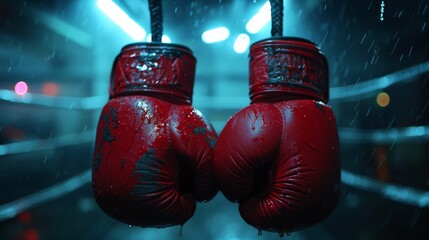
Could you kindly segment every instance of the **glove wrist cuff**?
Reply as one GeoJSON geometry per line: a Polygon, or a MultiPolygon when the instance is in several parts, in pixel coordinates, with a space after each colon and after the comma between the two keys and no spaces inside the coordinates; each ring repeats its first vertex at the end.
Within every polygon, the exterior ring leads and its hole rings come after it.
{"type": "Polygon", "coordinates": [[[196,61],[190,49],[184,46],[174,44],[156,43],[135,43],[123,47],[120,54],[116,58],[113,65],[111,77],[110,96],[113,97],[121,95],[128,95],[145,93],[156,93],[172,95],[190,102],[192,99],[196,61]]]}
{"type": "Polygon", "coordinates": [[[250,47],[250,69],[249,74],[250,98],[253,101],[260,96],[269,93],[285,93],[288,95],[299,95],[317,99],[326,103],[329,99],[328,63],[325,57],[315,43],[301,38],[279,37],[266,39],[255,43],[250,47]]]}

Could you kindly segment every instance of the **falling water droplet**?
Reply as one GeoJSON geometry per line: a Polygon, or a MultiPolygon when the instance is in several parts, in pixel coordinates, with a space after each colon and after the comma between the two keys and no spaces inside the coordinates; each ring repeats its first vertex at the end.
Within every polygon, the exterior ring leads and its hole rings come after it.
{"type": "Polygon", "coordinates": [[[258,237],[262,237],[262,230],[260,229],[258,229],[258,237]]]}
{"type": "Polygon", "coordinates": [[[129,225],[130,229],[132,226],[133,225],[129,225]]]}
{"type": "Polygon", "coordinates": [[[179,233],[178,238],[181,239],[183,238],[183,225],[180,225],[179,228],[179,233]]]}
{"type": "Polygon", "coordinates": [[[160,227],[157,227],[157,230],[160,230],[160,227]]]}
{"type": "Polygon", "coordinates": [[[385,5],[384,1],[381,1],[380,12],[380,21],[383,21],[384,19],[384,14],[385,8],[384,10],[385,5]]]}

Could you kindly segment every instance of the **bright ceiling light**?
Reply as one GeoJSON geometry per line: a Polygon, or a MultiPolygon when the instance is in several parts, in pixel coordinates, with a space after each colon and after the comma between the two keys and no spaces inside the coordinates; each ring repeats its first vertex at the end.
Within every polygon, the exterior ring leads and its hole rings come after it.
{"type": "Polygon", "coordinates": [[[141,41],[145,38],[146,34],[145,30],[134,21],[118,6],[114,2],[110,0],[98,0],[97,5],[100,9],[102,11],[115,23],[125,31],[132,38],[137,41],[141,41]]]}
{"type": "Polygon", "coordinates": [[[202,40],[206,43],[212,43],[219,42],[225,40],[229,37],[230,33],[228,29],[225,27],[220,27],[212,29],[203,32],[202,36],[202,40]]]}
{"type": "Polygon", "coordinates": [[[235,52],[240,54],[246,52],[247,49],[250,43],[250,38],[247,34],[243,33],[238,35],[234,43],[233,48],[235,52]]]}
{"type": "MultiPolygon", "coordinates": [[[[171,43],[171,39],[166,35],[163,35],[162,38],[161,42],[162,41],[164,43],[171,43]]],[[[147,38],[146,39],[147,42],[152,42],[152,34],[148,34],[147,38]]]]}
{"type": "Polygon", "coordinates": [[[254,34],[258,33],[271,19],[271,7],[269,1],[267,1],[254,16],[250,19],[246,25],[246,29],[249,33],[254,34]]]}

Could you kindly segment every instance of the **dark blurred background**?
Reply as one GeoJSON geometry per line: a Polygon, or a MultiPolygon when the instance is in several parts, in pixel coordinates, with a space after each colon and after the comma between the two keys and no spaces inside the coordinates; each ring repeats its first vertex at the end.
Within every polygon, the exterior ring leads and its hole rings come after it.
{"type": "MultiPolygon", "coordinates": [[[[146,31],[132,38],[101,9],[112,1],[83,0],[0,0],[0,190],[0,239],[178,239],[179,228],[147,229],[132,227],[115,221],[103,213],[94,202],[90,184],[90,170],[95,136],[94,131],[101,108],[108,99],[109,76],[114,58],[125,44],[137,41],[147,41],[149,31],[149,14],[147,2],[143,0],[117,0],[113,2],[146,31]]],[[[340,136],[343,173],[341,201],[333,214],[320,224],[284,237],[290,239],[429,239],[429,0],[344,1],[330,0],[284,0],[284,35],[307,38],[318,44],[326,55],[330,65],[331,104],[336,112],[340,136]]],[[[193,104],[210,119],[219,133],[229,117],[248,104],[248,48],[244,41],[236,44],[244,49],[234,49],[236,39],[250,39],[251,43],[270,36],[270,22],[256,33],[245,25],[267,1],[245,0],[175,1],[163,0],[164,32],[172,42],[191,47],[198,61],[193,104]],[[202,38],[203,32],[218,27],[228,28],[226,39],[213,43],[205,43],[202,38]]],[[[240,217],[236,205],[230,203],[219,193],[211,202],[198,205],[196,214],[183,228],[183,239],[281,239],[276,233],[263,232],[262,237],[258,237],[257,230],[244,223],[240,217]]]]}

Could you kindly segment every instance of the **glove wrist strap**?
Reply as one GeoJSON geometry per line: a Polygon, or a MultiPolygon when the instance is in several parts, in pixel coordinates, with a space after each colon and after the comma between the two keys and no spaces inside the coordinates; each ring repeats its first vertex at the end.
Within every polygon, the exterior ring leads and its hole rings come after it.
{"type": "Polygon", "coordinates": [[[316,44],[304,39],[283,37],[274,37],[257,42],[252,45],[250,49],[250,70],[249,75],[250,97],[252,102],[256,99],[263,95],[274,93],[284,93],[290,96],[302,96],[319,100],[327,103],[329,99],[328,65],[325,57],[316,44]]]}
{"type": "Polygon", "coordinates": [[[150,93],[156,93],[172,95],[184,99],[190,103],[192,99],[196,60],[189,48],[180,45],[160,43],[136,43],[124,47],[119,55],[115,59],[111,77],[111,83],[110,92],[111,98],[121,95],[128,95],[150,93]]]}

